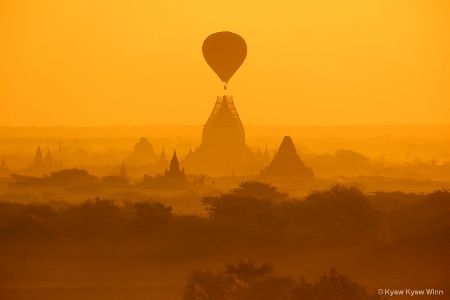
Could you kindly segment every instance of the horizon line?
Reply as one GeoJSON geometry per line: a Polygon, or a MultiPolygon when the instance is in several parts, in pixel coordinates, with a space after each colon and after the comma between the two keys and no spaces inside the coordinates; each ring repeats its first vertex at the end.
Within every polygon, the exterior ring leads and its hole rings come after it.
{"type": "MultiPolygon", "coordinates": [[[[360,126],[377,126],[381,127],[390,126],[450,126],[450,122],[448,123],[356,123],[334,124],[255,124],[251,123],[243,124],[244,126],[263,127],[337,127],[360,126]]],[[[0,128],[23,128],[21,129],[30,128],[99,128],[109,128],[122,127],[126,128],[141,127],[148,127],[171,126],[203,126],[206,124],[170,123],[160,123],[158,124],[138,124],[132,125],[120,124],[110,125],[106,124],[94,125],[27,125],[0,125],[0,128]]]]}

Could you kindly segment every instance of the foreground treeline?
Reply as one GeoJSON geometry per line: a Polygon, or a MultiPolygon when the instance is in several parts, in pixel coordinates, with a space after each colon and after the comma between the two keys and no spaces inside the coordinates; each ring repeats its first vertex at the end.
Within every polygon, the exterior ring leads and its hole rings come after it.
{"type": "MultiPolygon", "coordinates": [[[[191,238],[204,245],[213,242],[211,238],[226,244],[242,239],[250,242],[275,240],[293,244],[299,247],[311,247],[347,245],[366,241],[392,244],[397,243],[424,243],[436,245],[443,245],[449,243],[450,227],[448,220],[450,209],[450,192],[446,190],[439,190],[429,194],[407,194],[399,192],[382,192],[366,195],[353,186],[333,185],[323,191],[313,191],[304,199],[289,199],[287,194],[279,192],[277,188],[268,184],[257,182],[243,182],[238,188],[215,197],[203,197],[202,202],[207,216],[183,215],[174,215],[170,206],[149,199],[136,202],[132,199],[118,203],[107,199],[89,200],[79,204],[58,203],[40,204],[22,204],[6,202],[0,202],[0,238],[4,245],[14,246],[17,242],[44,244],[49,242],[69,244],[92,241],[108,241],[112,243],[134,239],[153,239],[154,243],[175,239],[179,243],[186,241],[186,246],[192,244],[191,238]]],[[[3,246],[0,251],[5,251],[8,247],[3,246]]]]}
{"type": "Polygon", "coordinates": [[[261,182],[244,182],[236,189],[216,197],[203,197],[202,202],[208,217],[198,216],[174,215],[170,206],[156,202],[151,199],[135,202],[131,199],[118,203],[111,200],[98,198],[78,204],[20,204],[6,201],[0,202],[0,236],[2,240],[16,241],[22,239],[36,240],[40,242],[85,239],[129,238],[130,236],[151,237],[156,231],[164,229],[164,234],[174,230],[191,229],[200,237],[206,231],[233,229],[233,235],[237,234],[249,237],[301,238],[301,245],[335,244],[359,242],[365,240],[387,239],[391,241],[426,240],[431,243],[445,243],[450,235],[450,228],[447,219],[450,208],[450,192],[446,190],[439,190],[429,194],[407,194],[399,192],[382,192],[366,195],[355,187],[337,184],[324,191],[313,191],[304,199],[289,199],[287,194],[279,192],[276,187],[261,182]]]}
{"type": "MultiPolygon", "coordinates": [[[[292,199],[269,184],[257,182],[245,182],[229,193],[202,198],[202,203],[205,209],[205,215],[176,215],[170,206],[149,199],[136,202],[132,200],[117,202],[106,199],[96,199],[77,204],[59,203],[37,204],[22,204],[4,201],[0,203],[0,280],[20,280],[26,276],[31,279],[35,276],[45,277],[63,265],[83,263],[95,270],[91,273],[102,271],[98,265],[131,269],[163,262],[175,263],[197,259],[224,257],[256,257],[260,254],[269,252],[276,257],[300,257],[299,252],[308,253],[352,248],[366,255],[365,262],[375,265],[390,254],[393,262],[401,259],[416,264],[429,257],[438,261],[429,268],[440,265],[439,261],[450,247],[450,225],[448,216],[450,212],[450,191],[439,190],[429,194],[407,194],[399,192],[381,192],[368,195],[351,186],[333,185],[322,191],[313,191],[303,199],[292,199]],[[56,267],[42,269],[42,265],[56,267]]],[[[430,262],[424,260],[422,264],[426,265],[430,262]]]]}
{"type": "Polygon", "coordinates": [[[215,299],[216,300],[236,300],[240,299],[255,300],[297,300],[317,299],[340,300],[363,300],[380,299],[380,296],[376,294],[371,295],[368,291],[366,287],[354,281],[344,274],[340,274],[334,269],[330,269],[329,274],[323,274],[311,282],[302,277],[296,279],[291,276],[282,276],[274,274],[272,266],[269,264],[256,265],[252,260],[240,260],[235,264],[227,264],[224,270],[216,273],[206,269],[194,270],[187,281],[184,297],[185,300],[215,299]]]}
{"type": "MultiPolygon", "coordinates": [[[[152,240],[153,246],[159,243],[174,244],[185,247],[199,245],[208,248],[208,244],[220,244],[224,247],[244,244],[284,242],[297,247],[310,248],[357,244],[366,242],[387,244],[406,243],[440,246],[449,245],[450,225],[448,218],[450,211],[450,191],[439,190],[429,194],[407,194],[399,192],[382,192],[366,195],[355,187],[336,184],[323,191],[312,191],[305,199],[291,199],[284,193],[279,192],[276,187],[261,182],[242,182],[238,188],[215,197],[210,196],[201,199],[207,216],[191,215],[174,215],[171,207],[149,199],[136,202],[131,199],[119,203],[111,200],[98,198],[78,204],[59,203],[39,204],[23,204],[0,201],[0,240],[3,246],[0,251],[5,252],[26,242],[30,245],[43,245],[47,243],[82,246],[100,242],[117,243],[130,242],[134,239],[152,240]]],[[[27,247],[30,252],[34,247],[27,247]]]]}

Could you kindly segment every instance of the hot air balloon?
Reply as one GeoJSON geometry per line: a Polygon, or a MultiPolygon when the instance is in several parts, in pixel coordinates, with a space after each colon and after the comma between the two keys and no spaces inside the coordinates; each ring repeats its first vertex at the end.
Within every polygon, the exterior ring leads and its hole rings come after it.
{"type": "Polygon", "coordinates": [[[247,54],[247,46],[245,40],[237,34],[226,31],[219,32],[209,35],[203,42],[202,50],[204,58],[208,64],[212,69],[225,84],[224,89],[226,89],[226,85],[230,79],[243,63],[247,54]]]}

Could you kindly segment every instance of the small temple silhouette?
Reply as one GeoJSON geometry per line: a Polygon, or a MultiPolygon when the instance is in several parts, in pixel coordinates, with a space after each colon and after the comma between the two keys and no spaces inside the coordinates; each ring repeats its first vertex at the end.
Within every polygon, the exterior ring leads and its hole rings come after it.
{"type": "Polygon", "coordinates": [[[35,166],[40,166],[44,164],[42,152],[40,146],[38,146],[38,148],[36,152],[35,157],[33,164],[35,166]]]}
{"type": "Polygon", "coordinates": [[[134,165],[136,166],[153,164],[156,163],[156,162],[158,158],[154,150],[153,146],[146,137],[141,137],[137,144],[135,145],[133,150],[132,152],[125,162],[128,164],[134,165]]]}
{"type": "Polygon", "coordinates": [[[168,163],[167,157],[165,152],[164,147],[156,163],[156,167],[158,171],[162,172],[163,170],[167,169],[168,163]]]}
{"type": "Polygon", "coordinates": [[[125,164],[123,163],[120,169],[119,173],[119,177],[126,178],[128,178],[128,176],[125,166],[125,164]]]}
{"type": "Polygon", "coordinates": [[[184,167],[181,171],[178,159],[176,154],[176,150],[174,150],[174,153],[172,158],[170,164],[169,170],[166,168],[164,176],[166,179],[174,180],[178,180],[179,179],[184,180],[186,179],[185,174],[184,167]]]}
{"type": "MultiPolygon", "coordinates": [[[[60,170],[63,168],[61,160],[54,159],[49,149],[44,158],[42,152],[41,148],[39,145],[36,151],[34,160],[32,164],[25,169],[19,172],[26,175],[39,176],[46,174],[60,170]]],[[[60,153],[61,151],[61,144],[60,146],[60,153]]]]}
{"type": "Polygon", "coordinates": [[[267,165],[271,162],[271,160],[270,156],[268,152],[267,145],[263,154],[259,148],[258,147],[256,154],[255,154],[257,161],[262,163],[266,166],[267,165]]]}
{"type": "Polygon", "coordinates": [[[305,166],[299,155],[298,155],[294,144],[290,136],[285,136],[279,148],[272,161],[266,168],[261,171],[261,177],[272,178],[313,178],[314,174],[312,169],[305,166]]]}
{"type": "MultiPolygon", "coordinates": [[[[174,149],[174,153],[170,162],[169,169],[165,169],[164,175],[156,175],[155,177],[147,175],[144,175],[144,179],[139,185],[143,187],[185,187],[191,184],[187,181],[184,169],[180,170],[180,166],[176,152],[174,149]]],[[[161,156],[165,160],[165,154],[164,149],[161,156]]]]}
{"type": "Polygon", "coordinates": [[[0,166],[0,177],[10,177],[11,173],[4,160],[2,160],[2,162],[0,166]]]}

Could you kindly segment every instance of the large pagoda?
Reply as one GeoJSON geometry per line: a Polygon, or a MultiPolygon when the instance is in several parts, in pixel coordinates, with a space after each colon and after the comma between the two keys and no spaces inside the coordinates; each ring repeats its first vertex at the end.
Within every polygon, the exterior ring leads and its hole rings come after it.
{"type": "Polygon", "coordinates": [[[211,114],[203,128],[202,143],[195,151],[189,153],[183,162],[185,166],[194,172],[205,173],[211,175],[225,175],[243,171],[248,161],[253,159],[253,155],[247,147],[245,143],[245,131],[236,109],[231,95],[226,95],[222,96],[218,96],[211,114]]]}
{"type": "Polygon", "coordinates": [[[218,96],[214,108],[203,129],[202,142],[202,146],[210,148],[218,148],[214,150],[220,151],[225,150],[230,151],[234,148],[240,148],[245,147],[245,133],[244,128],[234,105],[233,96],[221,96],[223,97],[218,96]]]}

